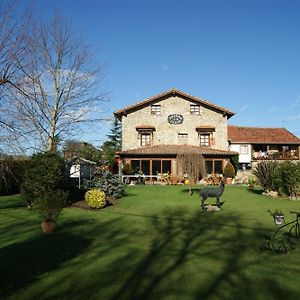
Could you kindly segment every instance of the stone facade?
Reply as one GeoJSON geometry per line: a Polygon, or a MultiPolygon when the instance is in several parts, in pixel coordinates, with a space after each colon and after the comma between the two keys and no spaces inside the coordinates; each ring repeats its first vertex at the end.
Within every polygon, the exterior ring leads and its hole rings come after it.
{"type": "Polygon", "coordinates": [[[154,127],[156,129],[151,131],[151,136],[150,145],[168,144],[172,145],[176,144],[180,145],[184,144],[196,146],[200,146],[200,141],[199,134],[196,130],[197,127],[206,126],[214,127],[215,131],[211,133],[210,147],[213,149],[228,150],[227,127],[227,115],[207,105],[200,104],[200,114],[190,114],[190,105],[199,105],[199,104],[175,94],[163,99],[159,99],[154,103],[150,103],[122,116],[122,150],[135,149],[142,147],[141,142],[141,132],[137,130],[138,126],[154,127]],[[182,115],[184,119],[182,124],[170,124],[168,121],[168,115],[177,114],[182,115]],[[151,114],[151,104],[160,105],[160,115],[151,114]],[[188,137],[179,137],[178,134],[183,134],[188,137]]]}

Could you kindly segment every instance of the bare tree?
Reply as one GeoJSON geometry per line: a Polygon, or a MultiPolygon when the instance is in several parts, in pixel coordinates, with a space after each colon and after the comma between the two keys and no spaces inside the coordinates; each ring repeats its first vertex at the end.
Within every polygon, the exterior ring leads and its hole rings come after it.
{"type": "Polygon", "coordinates": [[[26,49],[25,40],[28,33],[28,28],[30,28],[31,15],[31,11],[30,7],[24,7],[23,11],[17,8],[21,1],[1,1],[0,6],[0,144],[3,148],[3,145],[9,143],[11,148],[11,144],[10,141],[15,140],[17,136],[18,127],[15,119],[12,115],[12,105],[10,96],[11,90],[15,90],[22,77],[22,76],[18,62],[23,61],[26,54],[26,49]]]}
{"type": "Polygon", "coordinates": [[[96,67],[88,46],[74,34],[69,25],[60,15],[56,14],[50,23],[39,23],[33,26],[32,33],[26,40],[26,47],[31,50],[27,57],[25,62],[20,62],[23,79],[15,95],[16,119],[21,123],[24,133],[31,136],[40,143],[43,148],[48,151],[55,150],[58,142],[68,136],[85,123],[95,121],[101,121],[99,114],[100,105],[104,99],[105,93],[100,89],[103,76],[103,67],[96,67]]]}

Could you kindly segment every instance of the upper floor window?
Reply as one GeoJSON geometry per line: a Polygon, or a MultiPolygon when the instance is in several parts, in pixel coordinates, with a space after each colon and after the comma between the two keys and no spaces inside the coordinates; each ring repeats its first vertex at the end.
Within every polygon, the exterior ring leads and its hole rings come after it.
{"type": "Polygon", "coordinates": [[[187,138],[188,138],[188,134],[186,133],[178,133],[178,138],[182,139],[187,138]]]}
{"type": "Polygon", "coordinates": [[[159,105],[151,105],[151,114],[154,115],[160,115],[161,111],[161,106],[159,105]]]}
{"type": "Polygon", "coordinates": [[[149,146],[151,143],[151,135],[153,134],[149,133],[141,133],[141,146],[149,146]]]}
{"type": "Polygon", "coordinates": [[[190,114],[196,115],[200,115],[200,105],[190,105],[190,114]]]}
{"type": "Polygon", "coordinates": [[[200,146],[210,146],[210,134],[208,133],[204,133],[200,134],[200,146]]]}
{"type": "Polygon", "coordinates": [[[248,154],[248,145],[240,145],[240,154],[248,154]]]}

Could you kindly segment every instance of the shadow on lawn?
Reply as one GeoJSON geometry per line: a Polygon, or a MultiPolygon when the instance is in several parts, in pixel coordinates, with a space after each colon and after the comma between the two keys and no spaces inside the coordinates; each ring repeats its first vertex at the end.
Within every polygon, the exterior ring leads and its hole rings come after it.
{"type": "MultiPolygon", "coordinates": [[[[273,299],[279,296],[289,297],[289,292],[276,284],[272,279],[268,278],[257,280],[247,274],[248,268],[259,264],[267,258],[265,256],[255,261],[247,262],[244,256],[245,251],[257,250],[257,233],[250,230],[246,231],[242,229],[241,223],[238,217],[221,216],[222,224],[231,224],[229,229],[219,223],[214,223],[219,219],[209,214],[198,212],[191,216],[184,216],[182,211],[176,210],[166,212],[162,218],[152,218],[151,223],[155,230],[155,234],[149,246],[148,250],[132,270],[123,284],[110,299],[114,300],[121,299],[159,299],[170,298],[207,299],[213,297],[220,299],[242,298],[255,299],[259,292],[259,288],[265,288],[268,296],[273,299]]],[[[124,274],[120,271],[121,261],[115,261],[110,268],[116,271],[116,280],[122,281],[124,274]]],[[[133,259],[134,255],[128,255],[127,259],[133,259]]]]}
{"type": "Polygon", "coordinates": [[[91,240],[83,237],[70,234],[58,232],[52,235],[43,235],[22,242],[9,245],[0,250],[0,260],[1,264],[0,277],[0,288],[2,297],[7,296],[28,285],[32,282],[38,279],[39,276],[46,272],[50,272],[58,268],[62,263],[78,256],[90,245],[91,240]]]}
{"type": "MultiPolygon", "coordinates": [[[[205,187],[200,188],[202,187],[198,187],[196,188],[192,188],[191,191],[191,195],[197,194],[195,195],[199,196],[199,193],[202,188],[203,188],[205,187]]],[[[181,192],[184,193],[189,194],[189,188],[184,188],[186,189],[182,189],[181,192]]]]}
{"type": "Polygon", "coordinates": [[[7,196],[2,198],[0,202],[0,210],[9,209],[13,208],[26,207],[26,205],[25,201],[21,199],[20,199],[17,195],[15,199],[13,196],[7,196]]]}
{"type": "Polygon", "coordinates": [[[272,272],[267,274],[256,274],[256,270],[265,271],[259,266],[271,257],[260,253],[258,249],[261,242],[258,231],[243,227],[242,220],[237,216],[218,213],[213,214],[199,211],[192,213],[187,210],[169,209],[156,216],[127,214],[117,214],[110,221],[86,220],[62,224],[61,230],[65,233],[56,233],[50,236],[40,236],[35,239],[3,248],[0,253],[0,261],[8,261],[0,273],[0,287],[2,295],[8,295],[34,281],[44,273],[57,270],[61,264],[76,257],[76,263],[67,265],[69,274],[63,281],[55,272],[50,281],[33,295],[35,299],[108,299],[112,300],[127,299],[204,299],[214,298],[221,299],[255,299],[259,298],[274,299],[280,298],[295,299],[291,293],[272,278],[272,272]],[[75,236],[67,231],[74,227],[80,228],[80,236],[75,236]],[[130,222],[141,224],[142,232],[130,226],[130,222]],[[79,276],[70,275],[72,271],[79,272],[79,276]],[[45,289],[50,291],[47,296],[44,292],[45,289]]]}

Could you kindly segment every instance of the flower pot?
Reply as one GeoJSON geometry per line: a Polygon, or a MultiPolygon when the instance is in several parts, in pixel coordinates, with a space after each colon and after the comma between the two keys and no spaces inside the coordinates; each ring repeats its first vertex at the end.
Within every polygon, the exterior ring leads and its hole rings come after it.
{"type": "Polygon", "coordinates": [[[274,216],[274,221],[276,225],[280,225],[284,224],[284,216],[282,215],[276,215],[278,216],[274,216]]]}
{"type": "Polygon", "coordinates": [[[53,221],[44,221],[41,223],[41,227],[43,231],[43,232],[48,234],[53,233],[54,230],[56,226],[56,223],[53,221]]]}
{"type": "Polygon", "coordinates": [[[229,177],[227,178],[226,179],[226,184],[232,184],[232,182],[233,178],[229,177]]]}

